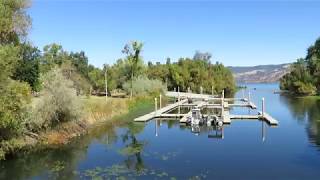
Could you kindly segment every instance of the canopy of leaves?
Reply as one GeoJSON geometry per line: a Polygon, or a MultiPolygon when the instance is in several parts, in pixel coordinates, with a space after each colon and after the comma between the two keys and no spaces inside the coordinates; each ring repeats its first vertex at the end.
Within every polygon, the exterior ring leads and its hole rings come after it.
{"type": "Polygon", "coordinates": [[[40,85],[39,79],[40,75],[39,62],[41,55],[40,56],[40,51],[38,48],[34,47],[30,44],[25,43],[20,45],[20,51],[21,57],[17,63],[15,72],[14,73],[12,77],[13,79],[26,82],[30,85],[33,91],[39,91],[40,85]]]}
{"type": "Polygon", "coordinates": [[[16,47],[12,45],[10,45],[2,46],[1,44],[0,49],[0,67],[1,71],[0,76],[0,86],[3,86],[4,81],[6,81],[11,77],[18,62],[20,58],[19,57],[19,49],[16,47]]]}
{"type": "Polygon", "coordinates": [[[26,83],[22,83],[10,80],[9,81],[4,88],[0,88],[0,94],[1,92],[0,101],[0,140],[5,140],[11,137],[16,135],[23,130],[25,124],[27,104],[30,103],[30,91],[29,87],[26,83]]]}
{"type": "Polygon", "coordinates": [[[320,90],[320,38],[315,41],[314,45],[313,45],[308,48],[306,58],[304,59],[301,58],[297,60],[297,62],[292,65],[291,68],[291,72],[288,74],[282,77],[280,81],[280,88],[284,90],[287,90],[295,94],[302,95],[312,95],[319,94],[320,90]]]}
{"type": "Polygon", "coordinates": [[[29,1],[25,0],[0,0],[0,43],[1,45],[8,44],[17,44],[19,43],[21,38],[24,38],[27,34],[28,31],[31,24],[31,21],[29,16],[27,15],[26,10],[29,4],[29,1]]]}
{"type": "Polygon", "coordinates": [[[17,65],[21,62],[21,52],[19,46],[20,40],[26,36],[30,23],[30,18],[26,13],[27,1],[23,0],[0,0],[0,67],[1,71],[0,76],[0,141],[7,140],[16,135],[23,130],[26,118],[26,106],[30,101],[30,89],[28,84],[12,80],[12,76],[14,75],[17,65]]]}
{"type": "Polygon", "coordinates": [[[214,93],[220,93],[223,89],[228,93],[233,93],[235,90],[235,82],[231,72],[220,63],[212,64],[207,59],[199,60],[195,60],[187,58],[180,58],[177,63],[167,64],[163,64],[151,65],[147,70],[148,77],[152,79],[159,79],[166,82],[168,89],[171,90],[179,86],[181,91],[187,91],[189,87],[189,89],[195,92],[200,92],[200,88],[201,86],[206,93],[211,93],[213,87],[214,93]]]}
{"type": "Polygon", "coordinates": [[[26,104],[30,102],[30,90],[27,84],[11,80],[10,77],[13,73],[16,65],[19,60],[19,49],[11,45],[0,45],[0,67],[2,72],[0,74],[0,140],[7,139],[18,134],[23,128],[25,120],[25,114],[26,104]]]}

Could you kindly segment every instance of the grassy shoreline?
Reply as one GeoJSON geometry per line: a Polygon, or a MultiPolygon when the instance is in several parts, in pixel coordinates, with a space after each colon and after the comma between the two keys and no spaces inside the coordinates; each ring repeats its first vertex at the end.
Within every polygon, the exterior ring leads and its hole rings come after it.
{"type": "Polygon", "coordinates": [[[84,115],[81,120],[65,122],[58,125],[54,128],[42,131],[38,134],[30,133],[23,134],[22,136],[14,138],[8,141],[1,143],[0,154],[0,160],[7,158],[14,157],[16,153],[23,152],[29,152],[41,150],[51,148],[58,148],[62,145],[68,144],[76,137],[86,134],[90,128],[102,122],[107,122],[111,120],[120,121],[121,117],[131,112],[138,113],[136,109],[143,109],[144,106],[149,107],[152,101],[150,97],[139,97],[131,99],[125,98],[108,98],[107,102],[104,97],[100,97],[92,96],[90,97],[80,97],[83,103],[84,115]]]}
{"type": "Polygon", "coordinates": [[[301,98],[315,100],[320,100],[320,96],[318,95],[316,96],[309,96],[301,97],[301,98]]]}
{"type": "Polygon", "coordinates": [[[304,99],[316,100],[320,100],[320,95],[298,95],[291,92],[282,92],[283,95],[286,95],[290,97],[304,99]]]}

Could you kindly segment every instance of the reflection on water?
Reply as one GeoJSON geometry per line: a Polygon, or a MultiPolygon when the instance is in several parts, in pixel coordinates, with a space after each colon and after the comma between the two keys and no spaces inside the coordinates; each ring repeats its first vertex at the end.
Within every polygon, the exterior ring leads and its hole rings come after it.
{"type": "Polygon", "coordinates": [[[298,121],[301,123],[306,124],[306,128],[310,142],[315,144],[320,150],[320,99],[314,98],[296,98],[285,96],[281,96],[281,101],[285,103],[290,109],[293,117],[298,121]]]}
{"type": "MultiPolygon", "coordinates": [[[[259,104],[262,97],[266,98],[266,110],[279,121],[280,125],[276,128],[269,127],[264,121],[252,120],[235,120],[229,125],[221,127],[209,126],[185,126],[174,120],[157,120],[146,123],[133,123],[132,118],[151,110],[153,106],[143,108],[144,110],[139,109],[128,115],[107,123],[102,123],[91,129],[87,135],[78,138],[70,144],[57,149],[53,149],[25,154],[21,154],[17,157],[0,163],[0,179],[173,179],[282,179],[319,179],[320,175],[320,139],[319,134],[320,104],[319,100],[305,99],[295,99],[272,93],[278,85],[259,85],[255,84],[247,87],[252,91],[251,98],[260,109],[259,104]]],[[[248,114],[248,109],[233,108],[231,114],[248,114]]],[[[236,95],[241,98],[242,91],[236,95]]]]}
{"type": "Polygon", "coordinates": [[[122,141],[124,145],[124,147],[120,149],[120,153],[125,156],[126,156],[124,163],[126,165],[127,169],[134,169],[135,171],[140,172],[145,168],[141,154],[143,151],[144,147],[147,143],[146,141],[140,140],[137,139],[136,134],[141,133],[139,132],[143,131],[144,126],[140,124],[138,126],[134,123],[129,123],[128,129],[126,131],[122,136],[122,141]]]}
{"type": "MultiPolygon", "coordinates": [[[[219,126],[213,125],[214,126],[200,125],[192,125],[180,124],[179,123],[181,129],[189,129],[191,133],[192,133],[197,136],[205,134],[208,138],[219,139],[224,139],[224,126],[230,126],[228,125],[219,126]]],[[[179,120],[161,120],[155,119],[154,121],[153,119],[155,126],[155,136],[159,136],[159,127],[163,125],[164,123],[168,124],[169,129],[173,124],[178,124],[177,122],[174,123],[174,121],[178,121],[179,120]]],[[[261,139],[263,143],[266,139],[266,132],[268,127],[271,127],[265,122],[260,120],[256,120],[260,122],[261,122],[261,139]]]]}
{"type": "Polygon", "coordinates": [[[191,133],[195,134],[193,135],[207,134],[208,136],[208,138],[212,138],[223,139],[224,135],[223,134],[223,127],[216,126],[198,125],[193,125],[195,124],[190,125],[177,123],[179,122],[179,119],[165,120],[154,119],[155,127],[155,136],[159,136],[159,127],[163,125],[164,124],[168,124],[168,128],[170,128],[175,124],[179,124],[180,128],[183,129],[189,129],[191,133]]]}

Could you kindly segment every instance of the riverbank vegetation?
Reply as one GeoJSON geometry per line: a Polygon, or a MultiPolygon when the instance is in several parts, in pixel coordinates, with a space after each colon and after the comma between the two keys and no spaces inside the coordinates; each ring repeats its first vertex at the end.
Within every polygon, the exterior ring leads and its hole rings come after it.
{"type": "Polygon", "coordinates": [[[25,0],[0,0],[0,66],[1,70],[0,77],[0,159],[4,158],[6,154],[13,153],[27,145],[43,142],[47,144],[56,144],[68,142],[69,138],[85,132],[87,126],[102,119],[107,119],[128,112],[132,103],[144,102],[145,97],[154,97],[167,90],[172,90],[180,87],[181,91],[189,91],[209,93],[221,93],[223,89],[228,93],[233,93],[235,89],[235,83],[231,72],[220,63],[210,63],[211,54],[197,52],[193,58],[181,58],[176,62],[171,63],[171,58],[167,59],[166,64],[152,63],[145,64],[141,55],[143,51],[143,42],[133,41],[125,45],[122,51],[124,58],[118,60],[112,65],[105,64],[102,69],[89,64],[88,59],[84,51],[77,52],[67,51],[59,44],[54,43],[44,46],[41,50],[28,41],[27,37],[32,21],[26,11],[31,2],[25,0]],[[104,95],[131,97],[129,102],[127,98],[121,99],[114,99],[109,97],[107,102],[104,95]]]}
{"type": "Polygon", "coordinates": [[[319,95],[320,93],[320,38],[318,38],[313,45],[308,48],[306,57],[298,59],[291,67],[291,72],[281,78],[280,83],[280,87],[282,90],[286,90],[296,95],[319,95]]]}

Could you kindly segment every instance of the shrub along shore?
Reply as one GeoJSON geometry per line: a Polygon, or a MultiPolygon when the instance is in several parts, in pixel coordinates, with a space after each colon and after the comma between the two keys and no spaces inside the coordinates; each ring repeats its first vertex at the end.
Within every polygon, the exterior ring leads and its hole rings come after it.
{"type": "MultiPolygon", "coordinates": [[[[108,97],[108,100],[106,101],[105,97],[90,96],[90,97],[82,96],[84,97],[78,97],[79,103],[81,104],[83,112],[78,118],[71,121],[62,122],[53,127],[49,129],[44,129],[37,132],[26,132],[21,135],[2,142],[0,150],[0,160],[3,160],[7,157],[11,157],[18,153],[25,152],[29,152],[41,150],[49,148],[58,148],[62,145],[64,145],[72,141],[73,138],[86,134],[90,128],[105,122],[113,121],[114,118],[118,121],[122,121],[121,118],[116,118],[129,113],[132,106],[133,107],[140,106],[141,103],[146,104],[149,106],[152,104],[152,97],[137,97],[130,100],[129,98],[114,98],[108,97]]],[[[41,103],[39,98],[33,98],[33,105],[34,107],[41,103]]]]}

